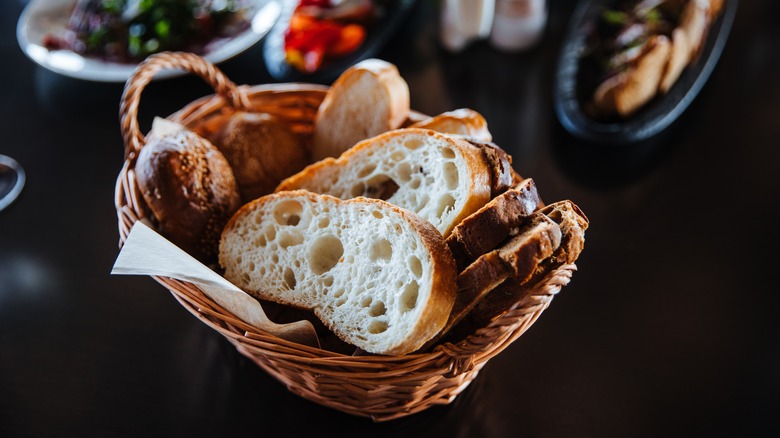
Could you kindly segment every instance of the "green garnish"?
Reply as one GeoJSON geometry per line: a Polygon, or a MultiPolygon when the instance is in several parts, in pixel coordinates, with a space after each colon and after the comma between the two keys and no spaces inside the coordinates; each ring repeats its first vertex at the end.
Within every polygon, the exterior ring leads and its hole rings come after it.
{"type": "Polygon", "coordinates": [[[160,20],[155,25],[155,31],[160,38],[165,39],[169,37],[170,31],[170,22],[166,20],[160,20]]]}
{"type": "Polygon", "coordinates": [[[602,12],[601,17],[604,22],[611,25],[620,26],[627,24],[630,20],[630,16],[624,12],[613,10],[606,10],[602,12]]]}
{"type": "Polygon", "coordinates": [[[651,8],[646,12],[645,17],[646,20],[651,23],[657,22],[662,20],[662,16],[661,12],[657,9],[655,8],[651,8]]]}

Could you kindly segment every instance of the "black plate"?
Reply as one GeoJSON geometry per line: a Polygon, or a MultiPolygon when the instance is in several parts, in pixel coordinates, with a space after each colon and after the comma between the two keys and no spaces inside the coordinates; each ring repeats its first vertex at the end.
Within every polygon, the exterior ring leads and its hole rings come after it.
{"type": "Polygon", "coordinates": [[[599,122],[584,114],[577,92],[580,57],[585,47],[587,29],[594,23],[605,6],[613,2],[602,0],[581,1],[573,14],[561,51],[556,73],[554,96],[555,111],[561,123],[568,132],[581,139],[593,142],[621,145],[640,141],[652,137],[666,128],[682,114],[703,87],[716,65],[725,45],[737,10],[738,0],[727,0],[723,11],[711,26],[700,56],[694,63],[687,67],[667,94],[657,96],[629,119],[619,122],[599,122]]]}
{"type": "Polygon", "coordinates": [[[310,74],[303,73],[290,66],[285,60],[284,43],[284,34],[297,2],[293,1],[284,1],[283,11],[273,28],[266,37],[264,45],[264,58],[266,66],[271,76],[280,81],[287,82],[301,82],[330,83],[334,80],[345,70],[359,61],[375,56],[398,29],[416,0],[395,0],[388,5],[384,15],[379,21],[368,28],[366,38],[360,49],[346,56],[331,60],[327,60],[317,72],[310,74]]]}

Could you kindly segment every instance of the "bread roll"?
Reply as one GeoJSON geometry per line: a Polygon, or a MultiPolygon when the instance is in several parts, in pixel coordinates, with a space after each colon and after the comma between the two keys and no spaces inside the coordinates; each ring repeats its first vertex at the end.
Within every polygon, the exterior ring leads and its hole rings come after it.
{"type": "Polygon", "coordinates": [[[296,135],[282,122],[270,114],[258,113],[237,112],[230,117],[211,140],[225,156],[234,173],[241,199],[245,203],[271,192],[285,178],[296,173],[309,164],[308,156],[296,135]]]}
{"type": "Polygon", "coordinates": [[[150,135],[148,142],[140,151],[135,167],[136,179],[142,195],[156,220],[159,232],[179,247],[204,263],[212,262],[217,254],[219,238],[224,225],[240,205],[236,182],[230,166],[220,151],[207,140],[189,131],[183,130],[173,130],[159,135],[150,135]]]}

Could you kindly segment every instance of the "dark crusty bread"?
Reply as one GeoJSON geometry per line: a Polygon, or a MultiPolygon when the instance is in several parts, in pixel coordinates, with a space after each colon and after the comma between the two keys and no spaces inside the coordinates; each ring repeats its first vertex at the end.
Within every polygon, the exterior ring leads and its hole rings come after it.
{"type": "Polygon", "coordinates": [[[270,114],[238,112],[231,115],[210,140],[226,157],[234,173],[239,192],[244,203],[273,192],[276,186],[285,178],[296,173],[309,164],[308,155],[295,134],[282,122],[270,114]]]}
{"type": "Polygon", "coordinates": [[[433,226],[412,213],[380,200],[361,198],[344,201],[334,197],[299,190],[264,196],[243,206],[226,225],[220,245],[220,264],[224,267],[226,278],[249,293],[261,299],[312,310],[341,339],[371,353],[401,355],[415,350],[441,330],[452,308],[455,292],[455,263],[441,236],[433,226]]]}
{"type": "Polygon", "coordinates": [[[491,175],[491,198],[503,192],[512,186],[514,177],[512,165],[512,157],[496,144],[491,142],[479,141],[472,138],[465,138],[471,144],[480,149],[483,159],[490,169],[491,175]]]}
{"type": "Polygon", "coordinates": [[[559,226],[543,214],[537,213],[525,224],[521,226],[518,234],[501,247],[483,255],[459,274],[457,279],[458,291],[452,311],[444,328],[437,339],[445,334],[456,325],[489,293],[506,279],[511,277],[527,280],[535,271],[541,262],[551,256],[560,245],[561,233],[559,226]]]}
{"type": "MultiPolygon", "coordinates": [[[[528,222],[521,227],[519,234],[500,247],[481,256],[460,273],[458,277],[459,297],[481,296],[507,278],[514,277],[523,281],[528,279],[534,272],[537,265],[543,260],[551,256],[561,243],[561,231],[559,226],[553,221],[543,214],[535,214],[528,222]]],[[[471,302],[471,297],[466,300],[471,302]]]]}
{"type": "Polygon", "coordinates": [[[460,222],[453,230],[446,240],[452,252],[458,266],[459,272],[480,256],[496,248],[504,241],[512,235],[518,233],[518,227],[542,204],[533,180],[529,178],[494,198],[483,207],[460,222]]]}
{"type": "Polygon", "coordinates": [[[189,131],[177,130],[156,135],[153,129],[135,164],[136,179],[142,195],[157,222],[159,232],[175,244],[194,257],[205,263],[213,261],[217,253],[220,234],[225,224],[240,205],[236,182],[230,166],[220,151],[207,140],[189,131]]]}
{"type": "Polygon", "coordinates": [[[455,110],[443,113],[416,123],[410,126],[415,128],[428,129],[443,133],[450,134],[459,135],[470,138],[480,142],[488,142],[492,141],[492,136],[488,129],[486,121],[482,115],[476,111],[468,108],[462,108],[455,110]]]}
{"type": "Polygon", "coordinates": [[[447,338],[455,340],[460,339],[477,329],[485,326],[491,321],[505,312],[514,305],[528,298],[528,294],[532,291],[534,286],[552,271],[565,264],[574,263],[577,259],[584,247],[585,233],[589,223],[587,218],[577,205],[568,200],[551,204],[539,210],[534,214],[545,214],[559,225],[561,232],[561,243],[552,255],[539,263],[530,277],[512,277],[506,279],[486,294],[451,332],[447,338]]]}
{"type": "Polygon", "coordinates": [[[554,253],[551,261],[554,263],[574,263],[577,259],[584,248],[585,234],[589,224],[589,220],[579,207],[570,200],[563,200],[545,206],[538,211],[544,214],[554,221],[560,226],[562,234],[561,246],[554,253]]]}

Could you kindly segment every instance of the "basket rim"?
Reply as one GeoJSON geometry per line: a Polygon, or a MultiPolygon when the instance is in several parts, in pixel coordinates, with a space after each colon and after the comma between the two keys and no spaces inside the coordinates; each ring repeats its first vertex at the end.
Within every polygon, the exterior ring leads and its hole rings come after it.
{"type": "MultiPolygon", "coordinates": [[[[120,247],[124,242],[134,221],[147,217],[146,215],[127,218],[128,209],[134,210],[137,215],[139,206],[128,205],[122,201],[126,199],[127,192],[135,188],[130,182],[134,180],[134,176],[130,176],[134,167],[134,160],[126,157],[124,165],[118,177],[115,194],[115,205],[119,217],[120,247]]],[[[284,83],[282,84],[271,84],[243,85],[238,87],[247,97],[250,101],[262,97],[292,93],[313,93],[324,96],[329,87],[317,84],[299,83],[284,83]]],[[[204,108],[208,111],[217,111],[225,107],[225,101],[217,94],[210,94],[197,99],[167,117],[176,121],[184,117],[190,116],[198,110],[204,108]]],[[[397,357],[399,362],[405,362],[420,357],[425,357],[431,353],[416,353],[399,356],[375,356],[385,358],[392,358],[397,357]]],[[[372,361],[364,359],[372,356],[352,356],[326,350],[314,349],[320,351],[327,352],[328,357],[339,357],[343,358],[360,357],[359,361],[372,361]]],[[[173,284],[181,285],[188,284],[196,288],[194,284],[174,279],[167,279],[171,282],[163,282],[158,278],[152,277],[170,290],[173,284]]],[[[283,345],[287,343],[298,345],[272,335],[263,333],[278,340],[283,345]]],[[[213,302],[213,309],[218,309],[226,315],[231,315],[213,302]]],[[[562,266],[563,270],[575,270],[576,266],[572,264],[570,267],[562,266]]],[[[439,344],[433,351],[440,351],[443,344],[439,344]]],[[[456,354],[453,349],[448,349],[451,353],[459,356],[463,353],[456,354]]],[[[209,298],[203,295],[201,299],[211,302],[209,298]]],[[[305,351],[313,347],[302,346],[305,351]]],[[[456,346],[466,340],[465,339],[456,344],[450,344],[456,346]]],[[[436,357],[441,356],[437,352],[436,357]]],[[[245,332],[251,333],[250,329],[245,332]]],[[[379,361],[383,359],[373,359],[379,361]]]]}

